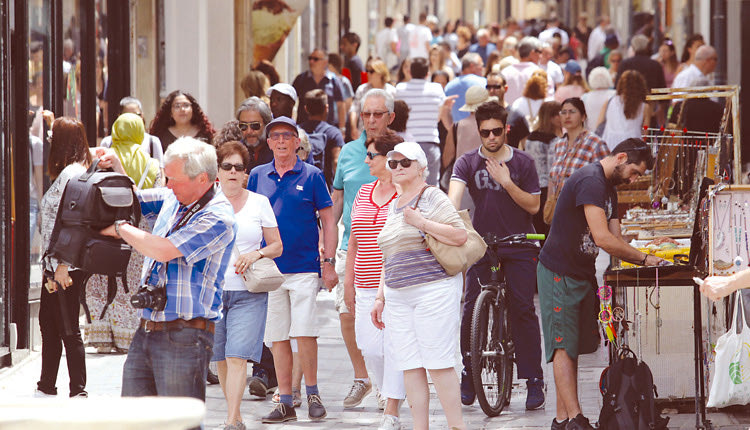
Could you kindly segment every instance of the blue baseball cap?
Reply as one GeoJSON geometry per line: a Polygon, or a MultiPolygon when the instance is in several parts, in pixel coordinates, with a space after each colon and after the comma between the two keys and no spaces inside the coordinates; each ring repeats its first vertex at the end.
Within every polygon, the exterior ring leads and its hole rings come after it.
{"type": "Polygon", "coordinates": [[[286,125],[293,129],[295,134],[299,137],[299,131],[298,133],[297,125],[291,118],[284,116],[279,117],[275,118],[270,122],[266,126],[266,133],[270,134],[271,130],[275,127],[279,125],[286,125]]]}
{"type": "Polygon", "coordinates": [[[570,60],[564,65],[564,70],[569,73],[574,75],[576,74],[580,74],[582,70],[580,65],[574,60],[570,60]]]}

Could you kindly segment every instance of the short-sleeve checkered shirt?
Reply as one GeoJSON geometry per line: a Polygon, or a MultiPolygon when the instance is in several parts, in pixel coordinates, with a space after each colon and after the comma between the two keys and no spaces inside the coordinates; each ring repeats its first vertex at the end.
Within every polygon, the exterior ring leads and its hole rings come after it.
{"type": "MultiPolygon", "coordinates": [[[[187,206],[180,205],[170,188],[155,188],[137,192],[144,217],[158,214],[152,234],[167,238],[184,256],[168,261],[166,275],[167,300],[165,311],[154,311],[150,309],[139,309],[139,317],[155,321],[188,320],[199,317],[218,321],[221,317],[224,276],[230,259],[236,233],[235,221],[233,208],[222,192],[217,189],[214,197],[181,228],[168,235],[168,233],[187,210],[187,206]]],[[[162,263],[157,262],[153,270],[155,275],[151,285],[161,285],[165,274],[162,263]]],[[[142,277],[145,284],[151,276],[152,259],[145,257],[142,277]]]]}
{"type": "Polygon", "coordinates": [[[549,185],[548,193],[551,195],[561,188],[567,178],[575,171],[584,166],[602,159],[607,156],[610,152],[605,142],[594,133],[585,129],[572,144],[568,144],[568,137],[567,133],[561,137],[554,140],[551,144],[553,145],[554,161],[549,173],[549,185]]]}

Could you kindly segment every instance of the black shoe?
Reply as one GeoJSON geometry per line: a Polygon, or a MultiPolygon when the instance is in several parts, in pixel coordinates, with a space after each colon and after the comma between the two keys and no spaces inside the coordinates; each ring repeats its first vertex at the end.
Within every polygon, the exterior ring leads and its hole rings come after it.
{"type": "Polygon", "coordinates": [[[294,408],[287,405],[283,403],[275,404],[274,409],[267,415],[262,417],[262,423],[281,423],[289,421],[297,421],[297,417],[294,408]]]}
{"type": "Polygon", "coordinates": [[[583,416],[582,414],[578,414],[574,419],[569,421],[565,428],[567,430],[594,430],[594,427],[591,426],[588,419],[583,416]]]}
{"type": "Polygon", "coordinates": [[[570,420],[566,419],[565,420],[561,422],[557,422],[556,418],[553,418],[553,421],[551,426],[551,430],[566,430],[566,427],[569,421],[570,420]]]}
{"type": "Polygon", "coordinates": [[[327,413],[325,408],[322,403],[320,396],[317,394],[312,394],[307,396],[308,406],[308,415],[311,420],[320,420],[326,417],[327,413]]]}
{"type": "Polygon", "coordinates": [[[265,398],[269,391],[268,383],[267,378],[265,374],[260,374],[260,376],[252,376],[247,379],[250,394],[257,397],[265,398]]]}
{"type": "Polygon", "coordinates": [[[527,387],[526,410],[535,410],[543,407],[545,403],[545,398],[546,388],[543,379],[537,378],[531,378],[526,381],[527,387]]]}
{"type": "Polygon", "coordinates": [[[219,384],[219,380],[218,376],[209,369],[207,371],[207,376],[206,380],[209,385],[212,385],[219,384]]]}
{"type": "Polygon", "coordinates": [[[474,403],[476,395],[474,390],[473,381],[471,376],[466,368],[464,368],[461,375],[461,382],[460,386],[461,392],[461,401],[463,405],[471,405],[474,403]]]}

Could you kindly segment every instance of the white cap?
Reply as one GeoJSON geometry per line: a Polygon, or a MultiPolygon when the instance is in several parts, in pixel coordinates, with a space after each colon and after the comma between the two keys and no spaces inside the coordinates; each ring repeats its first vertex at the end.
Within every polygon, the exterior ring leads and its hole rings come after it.
{"type": "Polygon", "coordinates": [[[415,142],[401,142],[395,146],[393,150],[389,151],[386,158],[391,159],[394,154],[398,153],[402,155],[406,158],[412,160],[417,161],[421,166],[426,167],[428,165],[426,156],[424,152],[419,144],[415,142]]]}
{"type": "Polygon", "coordinates": [[[297,100],[297,93],[293,86],[285,83],[277,83],[269,88],[265,94],[270,97],[273,91],[276,91],[287,96],[291,98],[296,102],[297,100]]]}

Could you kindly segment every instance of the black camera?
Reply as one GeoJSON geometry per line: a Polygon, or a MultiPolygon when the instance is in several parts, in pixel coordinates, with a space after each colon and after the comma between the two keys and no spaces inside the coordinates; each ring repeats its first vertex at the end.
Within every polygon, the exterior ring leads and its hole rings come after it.
{"type": "Polygon", "coordinates": [[[143,285],[138,291],[138,292],[130,297],[130,302],[133,307],[137,309],[149,308],[155,311],[164,311],[167,299],[166,291],[166,287],[156,287],[149,285],[143,285]]]}

